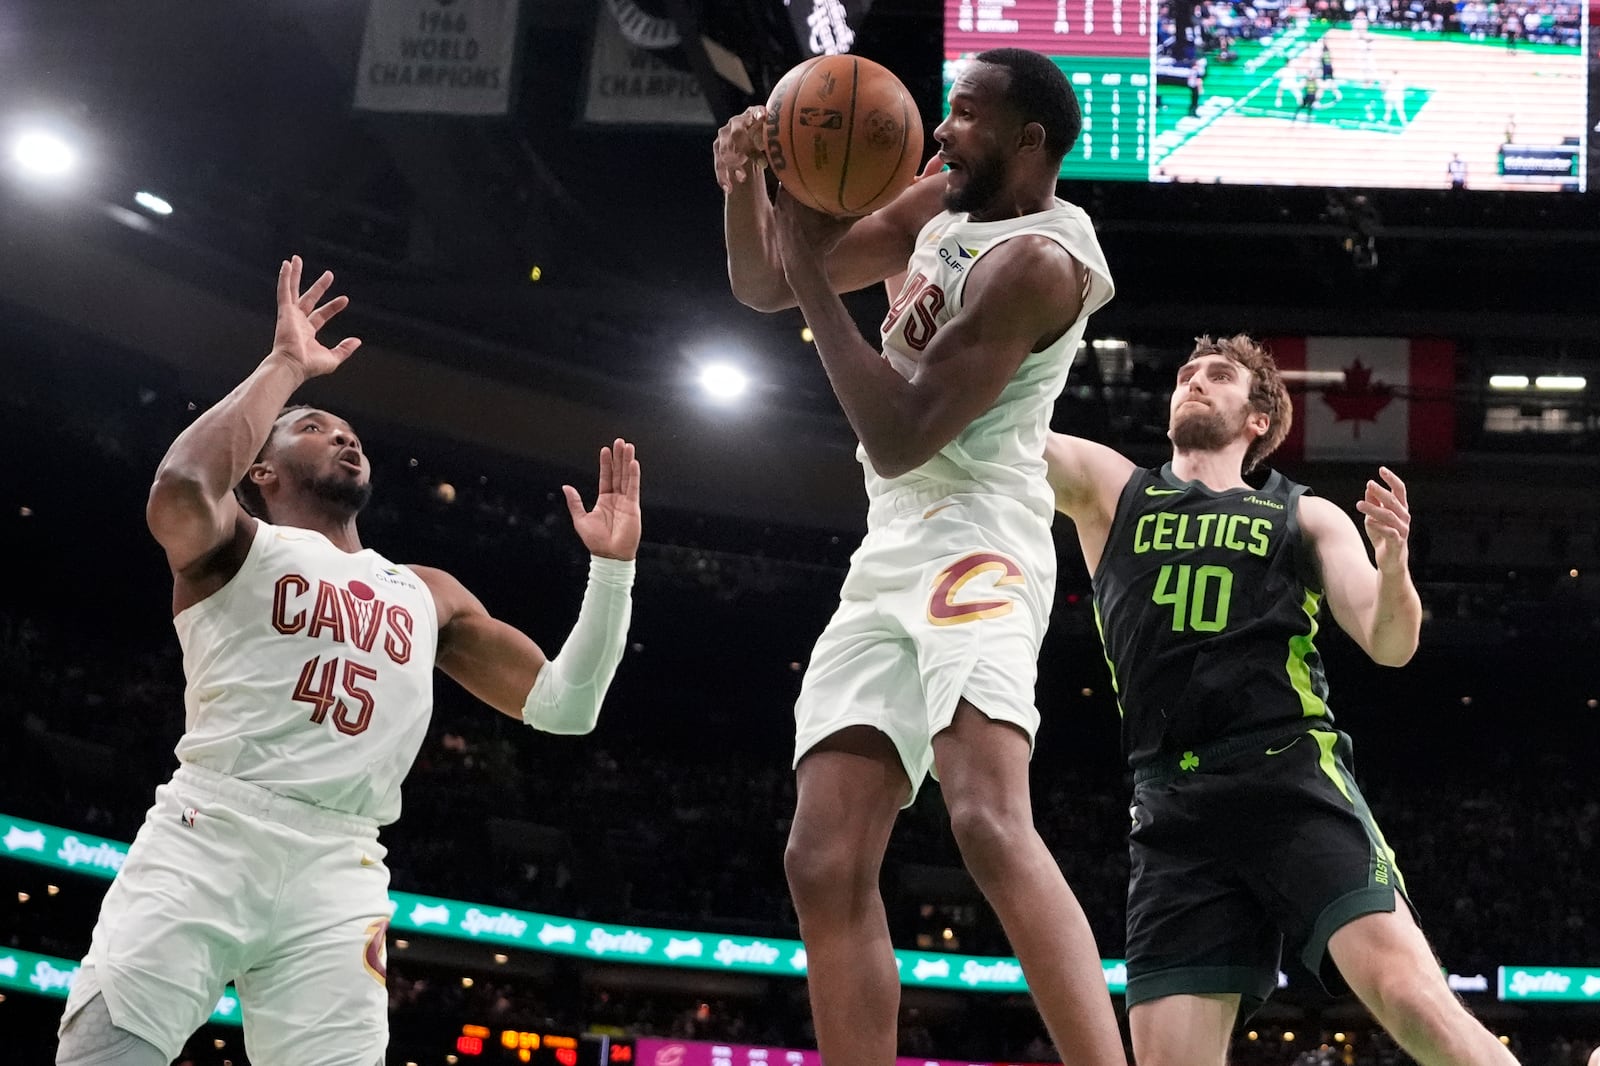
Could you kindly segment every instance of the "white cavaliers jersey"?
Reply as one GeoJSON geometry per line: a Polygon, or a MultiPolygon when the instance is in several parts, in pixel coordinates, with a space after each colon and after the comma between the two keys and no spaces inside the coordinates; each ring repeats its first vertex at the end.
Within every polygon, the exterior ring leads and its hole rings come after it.
{"type": "Polygon", "coordinates": [[[1053,208],[1015,218],[988,222],[972,222],[964,213],[942,212],[924,225],[907,268],[907,278],[882,324],[883,355],[908,380],[937,331],[961,310],[965,281],[977,261],[1006,240],[1035,233],[1055,240],[1086,269],[1088,275],[1081,314],[1059,339],[1026,358],[993,404],[926,463],[895,479],[882,478],[875,473],[862,447],[856,453],[864,468],[869,498],[924,483],[940,483],[1019,499],[1048,520],[1053,514],[1054,498],[1045,479],[1044,446],[1054,403],[1063,388],[1090,314],[1112,298],[1114,286],[1089,218],[1080,208],[1057,198],[1053,208]]]}
{"type": "Polygon", "coordinates": [[[180,761],[235,777],[284,796],[387,824],[400,815],[400,785],[421,745],[431,713],[438,626],[432,595],[416,574],[369,549],[347,554],[316,531],[260,523],[240,571],[221,589],[173,619],[184,655],[186,731],[175,749],[180,761]]]}

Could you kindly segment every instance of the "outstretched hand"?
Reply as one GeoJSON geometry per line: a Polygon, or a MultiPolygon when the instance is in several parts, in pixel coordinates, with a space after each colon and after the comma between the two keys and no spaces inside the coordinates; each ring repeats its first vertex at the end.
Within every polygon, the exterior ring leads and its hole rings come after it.
{"type": "Polygon", "coordinates": [[[718,132],[713,142],[713,159],[714,173],[719,186],[725,194],[730,193],[736,183],[742,184],[754,177],[766,166],[765,133],[766,109],[758,104],[731,118],[718,132]]]}
{"type": "Polygon", "coordinates": [[[332,272],[324,272],[304,293],[300,291],[303,261],[297,255],[281,264],[277,284],[277,318],[272,352],[298,365],[307,379],[332,372],[354,353],[362,342],[355,337],[346,338],[330,349],[317,340],[316,335],[329,321],[349,305],[348,297],[340,295],[318,306],[318,302],[333,284],[332,272]]]}
{"type": "Polygon", "coordinates": [[[1379,473],[1388,487],[1372,480],[1367,482],[1364,498],[1356,504],[1356,508],[1364,517],[1364,530],[1374,549],[1376,565],[1380,572],[1392,575],[1403,573],[1407,567],[1410,518],[1406,486],[1399,477],[1386,467],[1379,467],[1379,473]]]}
{"type": "Polygon", "coordinates": [[[631,560],[635,558],[641,535],[641,515],[639,503],[640,468],[633,444],[619,438],[600,451],[598,493],[594,508],[586,511],[578,490],[570,485],[562,485],[576,533],[592,555],[616,560],[631,560]]]}

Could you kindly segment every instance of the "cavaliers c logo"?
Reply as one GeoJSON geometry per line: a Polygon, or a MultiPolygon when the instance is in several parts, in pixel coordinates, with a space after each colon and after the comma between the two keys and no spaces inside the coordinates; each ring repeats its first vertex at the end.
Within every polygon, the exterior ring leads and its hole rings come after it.
{"type": "Polygon", "coordinates": [[[963,557],[940,573],[929,601],[927,612],[928,621],[934,625],[945,626],[1005,615],[1014,610],[1014,602],[1008,599],[995,599],[958,602],[957,597],[965,585],[975,577],[988,572],[996,572],[995,586],[1024,583],[1023,571],[1012,559],[995,553],[983,552],[963,557]]]}
{"type": "Polygon", "coordinates": [[[364,949],[363,965],[369,974],[381,985],[386,985],[387,961],[386,936],[389,925],[388,919],[381,919],[370,924],[366,930],[367,937],[364,949]]]}

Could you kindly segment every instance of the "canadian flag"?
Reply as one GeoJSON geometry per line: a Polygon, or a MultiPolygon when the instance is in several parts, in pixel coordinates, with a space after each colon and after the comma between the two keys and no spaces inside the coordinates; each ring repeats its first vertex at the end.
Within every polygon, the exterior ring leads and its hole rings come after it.
{"type": "Polygon", "coordinates": [[[1269,340],[1276,362],[1289,381],[1293,404],[1293,424],[1281,450],[1286,458],[1335,461],[1443,462],[1453,458],[1455,447],[1455,342],[1438,339],[1370,337],[1288,337],[1269,340]]]}

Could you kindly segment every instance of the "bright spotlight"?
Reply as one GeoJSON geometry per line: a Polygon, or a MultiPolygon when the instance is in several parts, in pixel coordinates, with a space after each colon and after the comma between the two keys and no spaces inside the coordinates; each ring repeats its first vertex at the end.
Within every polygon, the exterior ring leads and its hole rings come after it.
{"type": "Polygon", "coordinates": [[[1535,387],[1540,390],[1555,391],[1582,391],[1586,386],[1587,382],[1583,376],[1571,375],[1541,375],[1535,378],[1535,387]]]}
{"type": "Polygon", "coordinates": [[[134,199],[137,204],[154,214],[162,216],[170,215],[173,211],[172,205],[165,199],[153,193],[141,190],[135,193],[134,199]]]}
{"type": "Polygon", "coordinates": [[[14,140],[12,146],[12,158],[20,170],[29,176],[42,178],[64,176],[73,170],[78,160],[78,153],[65,139],[51,132],[36,129],[22,132],[14,140]]]}
{"type": "Polygon", "coordinates": [[[712,397],[719,400],[729,400],[737,397],[745,391],[748,385],[748,379],[744,372],[734,366],[724,363],[713,363],[705,366],[701,371],[699,378],[702,388],[712,397]]]}

